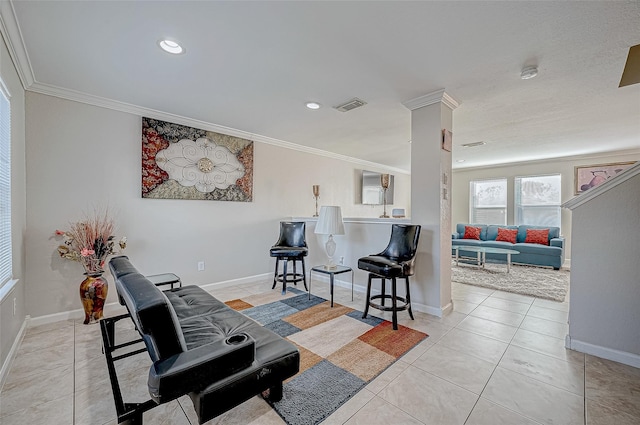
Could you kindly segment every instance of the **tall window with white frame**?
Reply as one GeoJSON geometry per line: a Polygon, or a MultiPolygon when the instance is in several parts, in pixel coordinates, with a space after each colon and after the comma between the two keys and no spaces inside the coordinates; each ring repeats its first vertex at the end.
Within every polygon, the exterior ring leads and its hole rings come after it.
{"type": "Polygon", "coordinates": [[[11,118],[9,97],[0,80],[0,288],[12,278],[12,252],[11,229],[11,137],[10,126],[11,118]]]}
{"type": "Polygon", "coordinates": [[[554,174],[552,175],[528,176],[516,177],[514,182],[515,196],[515,225],[523,224],[527,225],[550,226],[560,227],[561,223],[561,174],[554,174]]]}
{"type": "Polygon", "coordinates": [[[470,223],[506,225],[507,221],[507,179],[475,180],[470,182],[470,223]]]}

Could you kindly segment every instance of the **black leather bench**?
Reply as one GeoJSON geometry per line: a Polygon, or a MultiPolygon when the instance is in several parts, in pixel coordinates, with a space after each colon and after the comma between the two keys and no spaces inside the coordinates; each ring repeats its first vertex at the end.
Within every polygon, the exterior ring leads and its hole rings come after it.
{"type": "Polygon", "coordinates": [[[216,299],[198,286],[185,286],[162,291],[135,269],[126,256],[118,256],[109,262],[121,304],[125,305],[129,314],[103,319],[101,325],[104,346],[118,415],[118,423],[142,424],[142,413],[160,404],[166,403],[186,394],[190,396],[201,424],[219,415],[260,393],[274,402],[282,398],[282,382],[299,371],[299,352],[293,344],[216,299]],[[153,364],[150,369],[147,382],[151,399],[143,403],[123,403],[114,363],[118,360],[147,350],[153,364]],[[127,317],[131,318],[142,339],[117,345],[115,341],[115,323],[127,317]],[[144,342],[146,348],[118,356],[113,355],[117,350],[140,341],[144,342]]]}

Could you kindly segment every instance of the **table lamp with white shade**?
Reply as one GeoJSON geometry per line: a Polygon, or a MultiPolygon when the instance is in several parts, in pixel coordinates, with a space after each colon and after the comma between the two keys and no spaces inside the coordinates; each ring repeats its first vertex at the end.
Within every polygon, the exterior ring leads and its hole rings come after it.
{"type": "Polygon", "coordinates": [[[339,206],[322,206],[320,210],[318,221],[316,225],[314,233],[317,234],[325,234],[329,235],[328,241],[326,242],[325,247],[329,262],[325,265],[325,269],[330,270],[338,269],[333,260],[333,257],[336,251],[336,244],[333,239],[333,235],[341,235],[345,234],[344,226],[342,218],[341,209],[339,206]]]}

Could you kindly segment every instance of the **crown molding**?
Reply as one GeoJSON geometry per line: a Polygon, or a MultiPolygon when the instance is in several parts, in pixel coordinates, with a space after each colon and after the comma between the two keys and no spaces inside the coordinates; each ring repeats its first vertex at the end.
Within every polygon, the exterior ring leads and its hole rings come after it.
{"type": "Polygon", "coordinates": [[[492,169],[504,167],[512,167],[521,165],[540,164],[546,164],[550,162],[569,162],[582,161],[592,159],[601,161],[602,158],[613,157],[621,157],[633,155],[640,155],[640,149],[626,149],[624,150],[610,151],[575,155],[559,156],[541,158],[535,159],[510,162],[504,162],[473,166],[465,166],[461,164],[453,163],[453,172],[460,172],[475,171],[485,169],[492,169]]]}
{"type": "Polygon", "coordinates": [[[28,91],[51,96],[135,115],[143,116],[220,133],[293,150],[343,161],[369,168],[381,169],[402,174],[411,174],[408,170],[389,166],[327,151],[265,136],[182,116],[153,109],[113,100],[51,85],[36,82],[29,86],[28,91]]]}
{"type": "Polygon", "coordinates": [[[35,83],[35,79],[33,71],[26,49],[18,22],[16,18],[13,3],[9,0],[2,0],[0,3],[0,32],[3,37],[11,58],[15,66],[18,75],[25,90],[35,83]]]}
{"type": "Polygon", "coordinates": [[[381,169],[402,174],[411,174],[407,170],[330,152],[240,130],[182,116],[97,96],[48,84],[37,82],[28,56],[19,25],[15,15],[12,0],[0,0],[0,32],[4,39],[24,90],[33,92],[136,115],[150,117],[170,122],[195,127],[247,139],[302,152],[348,162],[369,168],[381,169]]]}
{"type": "Polygon", "coordinates": [[[424,95],[414,99],[403,102],[403,105],[410,110],[413,110],[427,106],[439,103],[443,103],[452,110],[455,110],[460,104],[459,102],[445,92],[445,88],[437,91],[424,95]]]}

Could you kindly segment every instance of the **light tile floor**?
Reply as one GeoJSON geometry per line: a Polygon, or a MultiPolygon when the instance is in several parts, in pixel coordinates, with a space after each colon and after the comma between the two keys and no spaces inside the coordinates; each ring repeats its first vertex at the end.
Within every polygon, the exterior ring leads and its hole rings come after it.
{"type": "MultiPolygon", "coordinates": [[[[564,349],[564,339],[567,331],[568,304],[454,283],[452,292],[454,310],[442,319],[415,311],[415,321],[410,320],[406,312],[400,313],[399,323],[425,332],[431,336],[400,359],[327,419],[323,424],[465,424],[469,425],[528,424],[640,424],[640,369],[564,349]]],[[[115,425],[117,421],[105,360],[101,350],[99,325],[84,325],[78,321],[65,321],[28,329],[0,395],[0,424],[62,424],[115,425]]],[[[146,378],[150,360],[144,352],[119,363],[118,370],[126,402],[147,400],[146,378]]],[[[282,424],[283,420],[261,399],[256,397],[207,424],[282,424]]],[[[145,424],[195,425],[197,421],[190,399],[184,397],[145,413],[145,424]]],[[[265,283],[216,289],[213,294],[222,301],[250,297],[263,303],[280,299],[280,291],[265,283]]],[[[350,289],[336,288],[335,302],[363,310],[364,294],[356,293],[355,302],[350,302],[350,289]]],[[[136,335],[130,324],[124,324],[117,332],[122,339],[136,335]]],[[[328,284],[316,283],[313,294],[328,298],[328,284]]],[[[386,312],[381,317],[390,318],[386,312]]]]}

